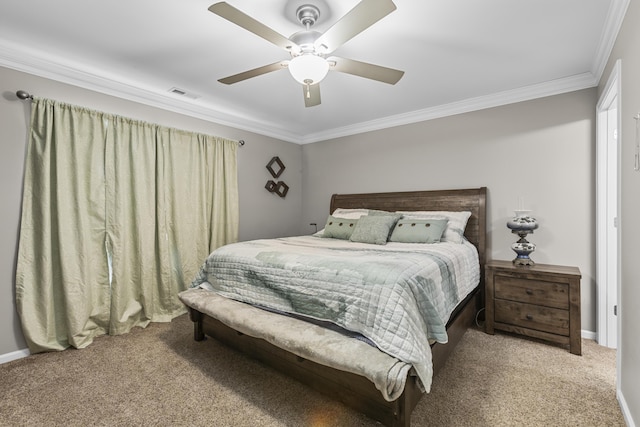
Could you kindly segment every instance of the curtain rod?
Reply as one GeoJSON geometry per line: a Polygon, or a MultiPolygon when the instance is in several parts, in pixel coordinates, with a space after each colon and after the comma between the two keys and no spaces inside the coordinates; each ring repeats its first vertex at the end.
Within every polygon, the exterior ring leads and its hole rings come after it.
{"type": "MultiPolygon", "coordinates": [[[[16,96],[20,99],[22,100],[31,99],[32,101],[33,97],[33,96],[27,92],[23,90],[19,90],[16,92],[16,96]]],[[[243,146],[245,145],[245,141],[243,140],[239,140],[238,142],[239,146],[243,146]]]]}

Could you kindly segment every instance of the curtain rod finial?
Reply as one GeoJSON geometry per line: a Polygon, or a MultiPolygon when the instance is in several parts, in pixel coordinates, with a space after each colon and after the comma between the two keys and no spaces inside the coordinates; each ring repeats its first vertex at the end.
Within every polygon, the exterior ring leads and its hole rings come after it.
{"type": "Polygon", "coordinates": [[[16,93],[16,95],[19,99],[24,100],[28,99],[32,99],[32,96],[27,92],[23,90],[18,90],[16,93]]]}

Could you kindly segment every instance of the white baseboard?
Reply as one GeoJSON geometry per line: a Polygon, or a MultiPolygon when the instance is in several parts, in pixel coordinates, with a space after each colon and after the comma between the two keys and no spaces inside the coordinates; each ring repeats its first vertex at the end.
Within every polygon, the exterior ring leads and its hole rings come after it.
{"type": "Polygon", "coordinates": [[[632,417],[625,399],[620,389],[618,389],[616,395],[617,393],[617,398],[622,412],[626,423],[628,427],[636,427],[636,425],[632,417]]]}
{"type": "Polygon", "coordinates": [[[22,349],[24,350],[20,350],[5,354],[0,355],[0,364],[2,364],[15,360],[26,357],[30,355],[30,353],[28,349],[22,349]]]}
{"type": "Polygon", "coordinates": [[[581,337],[585,339],[596,340],[597,336],[595,332],[591,331],[583,330],[581,330],[581,337]]]}

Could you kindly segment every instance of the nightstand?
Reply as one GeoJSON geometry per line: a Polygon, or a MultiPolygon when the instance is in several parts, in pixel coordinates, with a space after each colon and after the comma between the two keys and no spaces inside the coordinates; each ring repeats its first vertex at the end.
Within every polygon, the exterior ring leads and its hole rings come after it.
{"type": "Polygon", "coordinates": [[[486,316],[485,329],[487,334],[494,334],[494,330],[501,330],[568,345],[572,354],[581,355],[580,270],[574,267],[540,264],[529,266],[514,266],[512,262],[494,260],[487,263],[485,267],[485,279],[486,316]]]}

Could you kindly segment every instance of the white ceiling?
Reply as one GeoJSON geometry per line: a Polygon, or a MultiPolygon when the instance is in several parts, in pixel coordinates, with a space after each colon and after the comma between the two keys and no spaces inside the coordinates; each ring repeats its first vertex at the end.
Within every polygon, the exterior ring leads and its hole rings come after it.
{"type": "MultiPolygon", "coordinates": [[[[1,65],[289,141],[305,143],[590,87],[597,85],[630,0],[394,0],[398,9],[340,47],[335,55],[406,71],[402,79],[394,86],[333,71],[320,83],[322,105],[305,109],[301,87],[285,69],[231,85],[220,84],[217,79],[288,58],[286,51],[206,10],[215,0],[137,0],[108,2],[95,0],[3,0],[0,4],[0,61],[1,65]],[[198,97],[193,99],[169,92],[174,86],[198,97]]],[[[297,6],[308,2],[320,6],[322,15],[314,28],[322,33],[356,5],[360,0],[227,0],[232,5],[287,37],[302,28],[294,16],[297,6]]]]}

